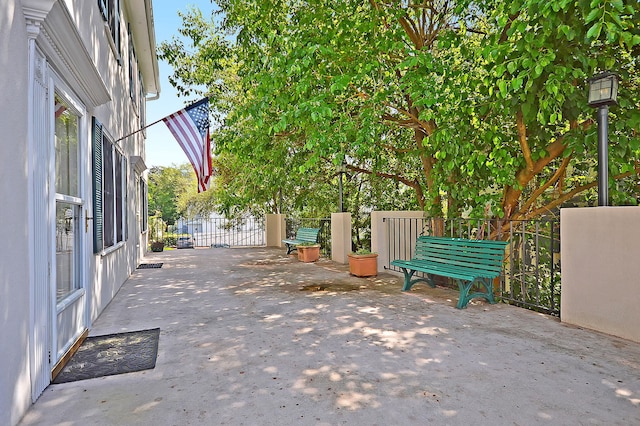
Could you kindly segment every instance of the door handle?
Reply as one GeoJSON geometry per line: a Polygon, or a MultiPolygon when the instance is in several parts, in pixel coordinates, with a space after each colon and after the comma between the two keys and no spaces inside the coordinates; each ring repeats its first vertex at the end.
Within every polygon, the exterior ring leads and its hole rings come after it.
{"type": "Polygon", "coordinates": [[[89,222],[89,220],[93,220],[95,218],[88,216],[88,212],[89,211],[85,210],[85,232],[88,232],[89,222]]]}

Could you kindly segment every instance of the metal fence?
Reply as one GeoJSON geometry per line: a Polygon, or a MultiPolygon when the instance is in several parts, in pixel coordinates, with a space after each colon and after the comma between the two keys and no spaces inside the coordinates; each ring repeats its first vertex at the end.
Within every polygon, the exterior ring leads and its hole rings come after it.
{"type": "Polygon", "coordinates": [[[535,221],[509,221],[509,243],[504,278],[501,284],[501,297],[511,303],[559,316],[560,312],[561,275],[560,258],[560,224],[558,220],[539,220],[535,221]]]}
{"type": "Polygon", "coordinates": [[[321,252],[323,256],[330,257],[331,255],[331,218],[285,218],[286,230],[286,238],[290,239],[294,238],[298,229],[303,227],[310,228],[320,228],[320,232],[318,237],[318,241],[321,246],[321,252]]]}
{"type": "Polygon", "coordinates": [[[265,219],[261,217],[244,217],[239,219],[209,218],[179,219],[170,231],[178,235],[184,234],[188,234],[192,236],[196,247],[243,247],[264,246],[266,243],[265,219]]]}
{"type": "MultiPolygon", "coordinates": [[[[497,296],[506,302],[531,309],[560,316],[560,225],[558,220],[512,221],[461,219],[418,218],[384,218],[387,225],[387,237],[389,242],[388,255],[389,262],[395,259],[409,259],[413,256],[416,238],[421,235],[433,235],[460,238],[505,240],[509,242],[506,250],[504,268],[496,290],[497,296]]],[[[384,269],[401,271],[389,264],[384,269]]],[[[454,286],[449,280],[442,280],[449,285],[454,286]]]]}

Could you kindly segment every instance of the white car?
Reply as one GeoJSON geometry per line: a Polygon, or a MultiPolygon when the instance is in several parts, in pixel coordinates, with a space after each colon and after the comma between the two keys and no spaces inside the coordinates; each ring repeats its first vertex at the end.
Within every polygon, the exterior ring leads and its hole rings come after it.
{"type": "Polygon", "coordinates": [[[179,238],[178,236],[176,243],[176,247],[177,249],[190,248],[194,248],[194,241],[192,237],[190,236],[180,236],[179,238]]]}

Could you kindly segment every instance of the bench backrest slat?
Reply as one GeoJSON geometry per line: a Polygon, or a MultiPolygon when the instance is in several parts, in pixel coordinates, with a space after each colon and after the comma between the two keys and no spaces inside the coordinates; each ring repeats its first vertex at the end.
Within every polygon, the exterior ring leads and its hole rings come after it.
{"type": "Polygon", "coordinates": [[[502,249],[496,249],[493,253],[487,252],[477,252],[470,248],[462,250],[460,249],[454,249],[448,250],[447,248],[439,247],[417,247],[415,258],[428,257],[440,257],[444,259],[451,259],[464,258],[474,263],[486,264],[490,265],[502,259],[503,251],[502,249]]]}
{"type": "Polygon", "coordinates": [[[421,236],[416,243],[416,251],[413,259],[420,260],[427,259],[432,262],[436,262],[453,267],[458,266],[484,271],[501,272],[505,249],[507,242],[500,241],[480,240],[470,240],[453,238],[421,236]]]}
{"type": "Polygon", "coordinates": [[[449,246],[463,246],[486,247],[496,247],[500,248],[504,247],[508,243],[504,241],[486,240],[474,240],[459,238],[441,237],[425,236],[421,236],[417,239],[420,241],[424,241],[429,243],[436,244],[440,243],[449,246]]]}
{"type": "Polygon", "coordinates": [[[419,260],[427,260],[453,266],[459,266],[483,270],[487,270],[500,272],[502,268],[502,258],[497,258],[493,263],[485,262],[478,262],[473,258],[460,256],[456,258],[449,256],[447,257],[429,256],[414,257],[419,260]]]}
{"type": "Polygon", "coordinates": [[[320,228],[298,228],[295,239],[297,240],[311,242],[317,242],[319,234],[320,228]]]}

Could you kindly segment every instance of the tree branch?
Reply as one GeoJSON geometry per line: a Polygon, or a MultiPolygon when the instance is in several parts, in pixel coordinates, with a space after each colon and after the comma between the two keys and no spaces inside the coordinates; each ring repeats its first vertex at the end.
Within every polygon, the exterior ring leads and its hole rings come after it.
{"type": "Polygon", "coordinates": [[[499,43],[501,43],[505,42],[508,36],[508,32],[511,27],[513,23],[519,16],[521,12],[519,11],[514,14],[510,15],[508,21],[503,29],[499,39],[499,43]]]}
{"type": "MultiPolygon", "coordinates": [[[[597,186],[598,182],[599,181],[595,181],[588,184],[578,187],[567,193],[557,199],[542,207],[532,211],[528,214],[523,217],[524,220],[528,220],[533,217],[535,217],[545,212],[549,212],[552,209],[560,205],[564,202],[572,198],[577,194],[593,187],[597,186]]],[[[616,180],[622,179],[630,176],[638,174],[638,170],[634,170],[614,176],[613,179],[616,180]]]]}
{"type": "Polygon", "coordinates": [[[422,46],[422,41],[419,36],[417,30],[414,23],[408,18],[403,16],[399,18],[399,22],[402,27],[416,49],[417,50],[421,50],[422,46]]]}
{"type": "Polygon", "coordinates": [[[384,114],[383,119],[390,121],[396,122],[404,127],[416,128],[420,128],[424,131],[426,135],[431,135],[435,130],[436,125],[434,121],[432,120],[425,122],[421,120],[415,115],[411,113],[411,112],[401,108],[395,107],[385,102],[382,104],[388,107],[397,111],[408,118],[408,120],[402,120],[390,114],[384,114]],[[412,122],[415,125],[411,125],[412,122]]]}
{"type": "MultiPolygon", "coordinates": [[[[502,207],[506,217],[509,218],[516,210],[523,188],[552,161],[562,154],[566,148],[563,135],[547,146],[546,150],[548,154],[534,163],[533,169],[525,168],[518,171],[516,175],[517,186],[508,186],[505,192],[502,202],[502,207]]],[[[584,130],[588,129],[593,124],[593,120],[589,119],[578,125],[584,130]]]]}
{"type": "Polygon", "coordinates": [[[553,183],[559,180],[566,170],[571,159],[571,156],[569,156],[564,158],[561,165],[552,177],[543,185],[534,192],[529,199],[523,205],[519,210],[519,214],[515,215],[514,219],[518,219],[524,216],[521,212],[526,212],[533,203],[539,196],[543,194],[546,189],[550,187],[553,183]]]}
{"type": "Polygon", "coordinates": [[[529,144],[527,138],[527,131],[522,111],[521,109],[518,109],[516,116],[516,121],[518,137],[523,154],[529,171],[532,171],[534,167],[529,144]]]}
{"type": "Polygon", "coordinates": [[[396,174],[377,172],[359,167],[355,165],[347,165],[346,168],[354,172],[372,175],[393,180],[402,183],[411,188],[415,190],[419,204],[424,208],[424,195],[421,184],[416,180],[412,180],[408,179],[396,174]]]}

